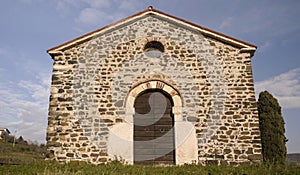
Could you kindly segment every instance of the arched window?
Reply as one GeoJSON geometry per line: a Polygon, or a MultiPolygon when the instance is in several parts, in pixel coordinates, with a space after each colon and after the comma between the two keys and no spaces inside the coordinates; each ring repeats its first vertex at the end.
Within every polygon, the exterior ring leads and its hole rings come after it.
{"type": "Polygon", "coordinates": [[[148,42],[145,46],[144,49],[145,53],[148,57],[152,57],[159,58],[164,51],[164,47],[163,44],[157,41],[150,41],[152,42],[148,42]]]}

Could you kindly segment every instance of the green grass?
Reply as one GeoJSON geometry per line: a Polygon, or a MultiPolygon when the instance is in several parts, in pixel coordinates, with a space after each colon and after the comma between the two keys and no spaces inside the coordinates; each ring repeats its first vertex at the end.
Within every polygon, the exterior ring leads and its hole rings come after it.
{"type": "Polygon", "coordinates": [[[103,175],[107,174],[116,175],[121,175],[119,174],[128,175],[146,175],[159,174],[168,175],[172,174],[177,175],[187,175],[191,174],[196,175],[200,174],[207,175],[284,175],[295,175],[300,174],[300,167],[285,166],[275,165],[244,165],[235,167],[231,166],[205,166],[191,165],[177,166],[161,167],[143,166],[133,165],[135,166],[126,165],[116,162],[110,163],[106,165],[92,165],[87,163],[79,162],[74,162],[62,164],[56,162],[50,161],[43,161],[38,163],[18,165],[6,165],[0,166],[0,174],[7,175],[98,175],[96,174],[103,175]]]}
{"type": "Polygon", "coordinates": [[[44,157],[40,151],[36,149],[40,149],[37,145],[23,144],[15,144],[14,147],[12,143],[4,142],[1,139],[0,141],[0,164],[29,164],[41,161],[42,160],[44,160],[44,157]]]}
{"type": "Polygon", "coordinates": [[[266,164],[256,165],[243,165],[235,167],[231,166],[207,166],[191,165],[177,166],[161,167],[130,165],[124,165],[118,162],[114,162],[104,165],[94,165],[82,162],[60,163],[52,161],[45,161],[42,153],[44,152],[34,145],[21,145],[16,144],[14,148],[11,143],[7,143],[0,141],[0,165],[0,175],[104,175],[108,174],[115,175],[158,175],[160,174],[165,175],[190,175],[243,175],[295,175],[300,174],[300,167],[295,165],[293,166],[289,166],[266,164]]]}

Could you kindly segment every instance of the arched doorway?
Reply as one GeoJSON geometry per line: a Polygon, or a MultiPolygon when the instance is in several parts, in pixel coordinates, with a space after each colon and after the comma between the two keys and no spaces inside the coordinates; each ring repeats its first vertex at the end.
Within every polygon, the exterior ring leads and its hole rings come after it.
{"type": "Polygon", "coordinates": [[[171,164],[175,164],[174,120],[172,112],[173,102],[170,96],[160,89],[151,89],[145,91],[138,95],[134,103],[135,112],[133,121],[134,125],[134,164],[146,164],[150,165],[171,164]]]}
{"type": "MultiPolygon", "coordinates": [[[[153,163],[149,162],[138,162],[146,159],[140,159],[134,154],[137,153],[135,149],[144,145],[138,145],[138,140],[133,137],[137,135],[133,133],[138,129],[133,125],[139,121],[135,120],[136,117],[138,105],[136,105],[137,99],[148,92],[157,92],[163,95],[169,101],[165,104],[171,104],[172,108],[170,115],[172,118],[172,122],[169,121],[168,124],[172,124],[173,129],[168,131],[167,133],[172,135],[174,144],[173,149],[170,150],[170,144],[166,146],[169,150],[159,149],[155,149],[156,152],[161,151],[160,155],[166,155],[168,150],[173,151],[173,160],[165,163],[170,164],[182,165],[188,163],[198,163],[198,151],[196,133],[193,124],[189,122],[183,121],[182,110],[182,98],[178,90],[162,81],[156,80],[152,80],[136,85],[130,90],[126,99],[124,119],[125,122],[111,127],[108,146],[108,153],[111,158],[120,157],[129,164],[143,164],[160,164],[165,162],[159,162],[158,156],[149,156],[153,163]]],[[[165,137],[157,137],[153,140],[158,143],[162,143],[165,141],[165,137]]],[[[142,113],[141,119],[146,117],[144,112],[138,112],[142,113]]],[[[144,122],[139,124],[146,126],[144,122]]],[[[145,157],[146,154],[139,153],[145,157]]],[[[167,157],[162,157],[160,160],[165,158],[167,157]]],[[[148,113],[151,113],[148,108],[148,113]]],[[[144,98],[150,98],[146,96],[144,98]]],[[[160,104],[155,106],[161,106],[160,104]]],[[[168,136],[165,133],[164,136],[168,136]]],[[[146,128],[142,128],[144,129],[149,130],[146,128]]]]}

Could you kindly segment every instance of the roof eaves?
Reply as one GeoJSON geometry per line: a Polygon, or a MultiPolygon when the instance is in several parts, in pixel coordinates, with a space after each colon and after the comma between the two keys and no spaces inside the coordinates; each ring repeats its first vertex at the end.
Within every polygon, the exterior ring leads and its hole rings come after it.
{"type": "Polygon", "coordinates": [[[84,42],[90,39],[94,36],[100,33],[122,24],[123,23],[128,21],[129,20],[134,20],[134,19],[147,14],[152,13],[156,15],[171,19],[181,24],[192,28],[199,31],[200,32],[205,35],[227,43],[231,44],[240,48],[244,50],[245,51],[255,52],[257,46],[234,38],[215,31],[204,27],[185,20],[168,14],[158,10],[154,9],[150,6],[148,9],[123,19],[111,24],[99,29],[79,37],[67,42],[60,45],[47,50],[47,52],[51,55],[59,54],[64,50],[71,47],[76,44],[84,42]]]}
{"type": "Polygon", "coordinates": [[[155,9],[152,11],[159,15],[163,15],[164,16],[175,20],[180,23],[184,25],[187,25],[195,29],[200,31],[203,34],[220,40],[238,46],[242,48],[250,48],[255,49],[258,47],[254,45],[237,39],[221,33],[215,31],[202,26],[198,25],[186,20],[173,16],[155,9]]]}
{"type": "Polygon", "coordinates": [[[106,26],[99,29],[86,34],[69,41],[57,46],[52,48],[48,50],[47,49],[47,53],[52,54],[58,53],[63,50],[79,43],[81,43],[90,39],[94,36],[102,32],[118,25],[123,23],[124,22],[135,18],[141,16],[150,11],[152,10],[148,8],[148,9],[123,19],[106,26]]]}

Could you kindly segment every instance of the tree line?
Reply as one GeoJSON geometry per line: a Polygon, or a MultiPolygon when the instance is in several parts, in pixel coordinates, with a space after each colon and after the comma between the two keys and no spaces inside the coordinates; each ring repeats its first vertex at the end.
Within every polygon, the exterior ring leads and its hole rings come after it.
{"type": "Polygon", "coordinates": [[[16,146],[23,151],[30,152],[35,152],[39,153],[43,155],[46,155],[47,151],[46,145],[44,144],[38,144],[38,142],[35,142],[27,141],[21,136],[20,135],[17,139],[16,137],[5,132],[4,131],[1,135],[2,140],[7,143],[11,143],[14,146],[16,146]]]}

